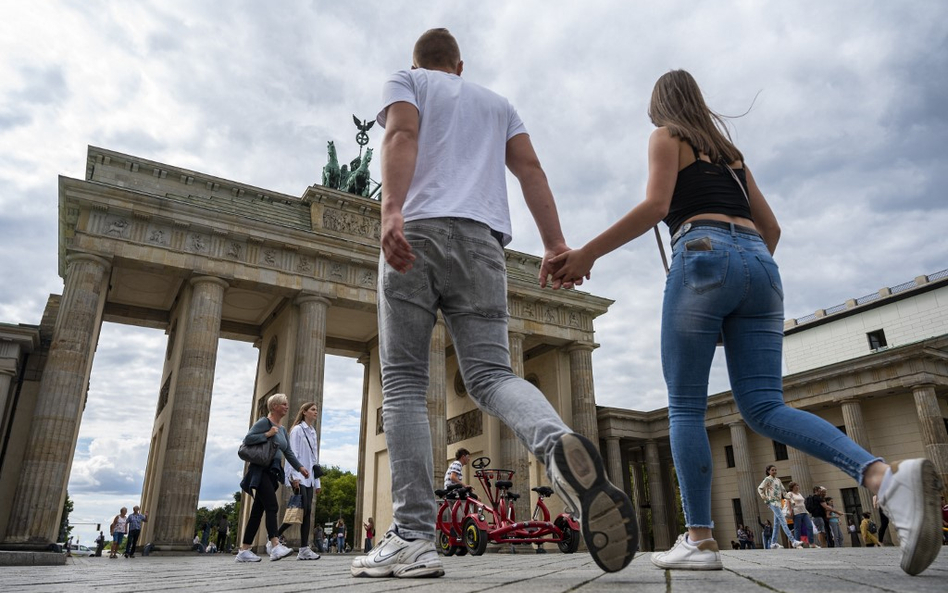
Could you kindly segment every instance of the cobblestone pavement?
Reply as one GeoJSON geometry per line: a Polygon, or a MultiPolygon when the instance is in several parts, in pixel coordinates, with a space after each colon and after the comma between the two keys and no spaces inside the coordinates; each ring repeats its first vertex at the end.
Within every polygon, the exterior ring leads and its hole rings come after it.
{"type": "Polygon", "coordinates": [[[368,593],[396,590],[463,593],[489,591],[552,593],[580,591],[634,591],[638,593],[700,592],[755,593],[917,592],[948,593],[948,552],[944,551],[926,573],[912,578],[898,568],[900,553],[896,548],[845,548],[839,549],[723,551],[725,570],[705,572],[660,570],[650,563],[648,553],[638,554],[630,566],[618,573],[604,574],[586,554],[497,554],[444,558],[446,576],[439,579],[383,579],[351,578],[348,568],[353,555],[325,555],[318,561],[297,561],[294,554],[278,562],[235,563],[232,555],[162,556],[158,554],[132,559],[70,558],[65,566],[0,566],[0,592],[164,591],[264,591],[268,593],[311,591],[358,591],[368,593]]]}

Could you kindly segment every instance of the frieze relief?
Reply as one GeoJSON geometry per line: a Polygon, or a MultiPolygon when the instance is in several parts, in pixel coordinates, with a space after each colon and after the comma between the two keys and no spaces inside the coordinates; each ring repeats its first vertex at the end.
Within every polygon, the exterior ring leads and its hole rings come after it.
{"type": "Polygon", "coordinates": [[[447,420],[446,433],[447,439],[447,443],[451,445],[466,439],[472,438],[483,434],[483,413],[479,409],[475,409],[447,420]]]}
{"type": "Polygon", "coordinates": [[[364,216],[348,212],[325,208],[322,213],[322,226],[324,229],[358,236],[370,239],[380,239],[380,221],[364,216]]]}
{"type": "Polygon", "coordinates": [[[230,259],[241,261],[243,261],[246,251],[245,245],[240,242],[231,240],[225,240],[223,248],[224,256],[230,259]]]}
{"type": "Polygon", "coordinates": [[[188,232],[185,244],[185,249],[190,252],[195,253],[209,253],[210,240],[206,235],[194,232],[188,232]]]}
{"type": "Polygon", "coordinates": [[[130,238],[131,223],[127,218],[115,216],[110,216],[106,218],[106,225],[104,234],[111,237],[126,239],[130,238]]]}

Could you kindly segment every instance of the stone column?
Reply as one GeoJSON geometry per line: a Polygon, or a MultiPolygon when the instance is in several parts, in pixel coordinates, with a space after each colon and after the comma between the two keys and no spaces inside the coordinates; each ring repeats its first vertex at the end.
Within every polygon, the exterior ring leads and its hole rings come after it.
{"type": "MultiPolygon", "coordinates": [[[[740,498],[744,524],[750,526],[757,536],[755,542],[763,541],[757,523],[757,518],[760,514],[757,489],[760,480],[755,480],[758,474],[754,472],[752,467],[746,428],[743,421],[728,423],[734,453],[738,482],[738,492],[740,498]]],[[[763,480],[762,472],[759,472],[763,480]]]]}
{"type": "Polygon", "coordinates": [[[289,393],[289,422],[292,422],[303,402],[314,401],[319,412],[314,427],[319,438],[321,434],[321,427],[326,347],[326,323],[327,311],[331,303],[326,297],[310,294],[302,294],[293,302],[298,308],[298,325],[294,360],[292,388],[289,393]]]}
{"type": "Polygon", "coordinates": [[[662,479],[662,464],[657,443],[650,439],[645,445],[645,452],[648,475],[649,497],[652,520],[652,532],[655,550],[668,550],[671,546],[671,542],[668,537],[668,516],[665,505],[665,485],[662,479]]]}
{"type": "Polygon", "coordinates": [[[643,550],[652,550],[651,539],[648,532],[648,518],[646,508],[646,503],[647,499],[646,495],[644,474],[645,470],[645,466],[643,462],[643,450],[640,449],[636,454],[633,462],[634,472],[634,482],[633,486],[635,493],[635,500],[639,533],[640,548],[643,550]]]}
{"type": "Polygon", "coordinates": [[[181,354],[167,431],[166,449],[156,506],[148,520],[154,523],[154,543],[166,550],[183,551],[191,549],[196,511],[200,489],[219,339],[224,292],[229,284],[216,277],[203,276],[190,279],[192,293],[187,312],[181,354]]]}
{"type": "Polygon", "coordinates": [[[444,474],[447,470],[445,463],[447,455],[446,416],[446,327],[440,313],[433,329],[429,350],[429,383],[427,391],[427,404],[432,447],[433,471],[433,478],[432,491],[442,487],[444,474]]]}
{"type": "Polygon", "coordinates": [[[86,254],[68,254],[64,290],[45,369],[41,380],[28,443],[24,454],[18,486],[14,498],[4,543],[5,548],[44,550],[56,540],[82,414],[86,401],[91,364],[101,325],[101,313],[107,293],[110,262],[102,258],[86,254]]]}
{"type": "MultiPolygon", "coordinates": [[[[15,385],[14,379],[17,373],[15,367],[15,358],[10,365],[15,368],[0,368],[0,423],[0,448],[2,448],[2,444],[5,438],[8,418],[4,413],[6,409],[7,403],[12,397],[13,386],[15,385]]],[[[11,408],[11,418],[13,411],[11,408]]]]}
{"type": "Polygon", "coordinates": [[[628,473],[623,471],[620,441],[619,437],[606,437],[606,449],[605,462],[609,479],[613,484],[621,486],[626,482],[624,473],[628,473]]]}
{"type": "MultiPolygon", "coordinates": [[[[848,437],[864,449],[870,451],[871,449],[868,432],[866,428],[862,413],[861,405],[857,399],[851,398],[840,401],[843,418],[848,437]]],[[[861,487],[858,489],[861,505],[863,510],[875,513],[872,503],[872,494],[868,489],[861,487]]],[[[805,497],[811,490],[808,489],[805,497]]],[[[801,486],[801,494],[803,490],[801,486]]]]}
{"type": "Polygon", "coordinates": [[[364,541],[364,530],[363,526],[365,489],[365,459],[368,424],[368,404],[369,394],[371,357],[367,352],[358,357],[358,362],[364,366],[363,385],[358,455],[357,474],[357,487],[354,523],[353,527],[357,536],[353,544],[353,549],[357,549],[357,544],[364,541]]]}
{"type": "MultiPolygon", "coordinates": [[[[529,454],[526,447],[506,424],[501,422],[499,426],[500,436],[500,462],[497,466],[504,469],[514,470],[515,474],[513,478],[514,486],[513,492],[519,492],[524,500],[529,500],[531,484],[529,472],[529,454]]],[[[510,362],[512,370],[519,377],[524,378],[523,343],[525,336],[519,333],[511,332],[508,336],[509,344],[510,362]]]]}
{"type": "Polygon", "coordinates": [[[593,378],[592,359],[591,354],[594,348],[593,344],[577,342],[567,348],[570,364],[570,376],[573,430],[587,437],[598,447],[599,441],[593,378]]]}
{"type": "Polygon", "coordinates": [[[809,467],[809,457],[801,451],[790,446],[787,446],[788,456],[791,474],[791,480],[800,485],[800,493],[806,496],[810,491],[813,485],[813,481],[809,467]]]}
{"type": "Polygon", "coordinates": [[[948,493],[948,433],[941,413],[934,386],[930,384],[913,386],[913,392],[925,454],[925,456],[933,462],[942,479],[944,487],[943,494],[948,493]]]}

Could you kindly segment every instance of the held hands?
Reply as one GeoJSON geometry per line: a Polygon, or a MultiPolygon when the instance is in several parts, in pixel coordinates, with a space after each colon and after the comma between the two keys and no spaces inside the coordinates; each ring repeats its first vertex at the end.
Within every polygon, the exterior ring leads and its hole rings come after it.
{"type": "MultiPolygon", "coordinates": [[[[591,275],[591,269],[595,262],[595,257],[585,251],[585,247],[573,250],[568,250],[548,259],[544,257],[544,263],[541,269],[541,275],[546,267],[552,272],[552,284],[554,289],[561,287],[566,288],[581,285],[584,279],[589,279],[591,275]]],[[[541,278],[541,287],[546,285],[541,278]]]]}
{"type": "Polygon", "coordinates": [[[404,218],[400,212],[384,212],[382,218],[381,241],[381,247],[387,263],[400,273],[405,273],[409,271],[415,258],[410,245],[404,235],[404,218]]]}
{"type": "Polygon", "coordinates": [[[570,248],[565,243],[557,246],[551,247],[546,250],[542,261],[538,279],[541,288],[545,288],[549,283],[554,290],[559,288],[570,289],[583,283],[583,278],[579,277],[575,279],[566,279],[559,274],[561,266],[560,259],[565,254],[571,252],[570,248]]]}

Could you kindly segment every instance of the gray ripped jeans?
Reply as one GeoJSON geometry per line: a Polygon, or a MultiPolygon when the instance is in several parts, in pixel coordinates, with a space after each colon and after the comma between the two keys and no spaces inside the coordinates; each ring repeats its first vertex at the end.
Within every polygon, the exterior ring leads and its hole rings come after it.
{"type": "Polygon", "coordinates": [[[391,468],[394,524],[402,538],[434,540],[437,509],[433,491],[433,460],[426,399],[429,370],[429,343],[440,308],[456,352],[464,382],[471,398],[479,407],[503,421],[539,460],[546,463],[558,438],[571,431],[537,388],[512,372],[509,357],[506,268],[503,248],[485,224],[463,218],[437,218],[406,222],[404,232],[416,258],[410,271],[402,275],[380,258],[378,305],[383,399],[383,418],[391,468]]]}

